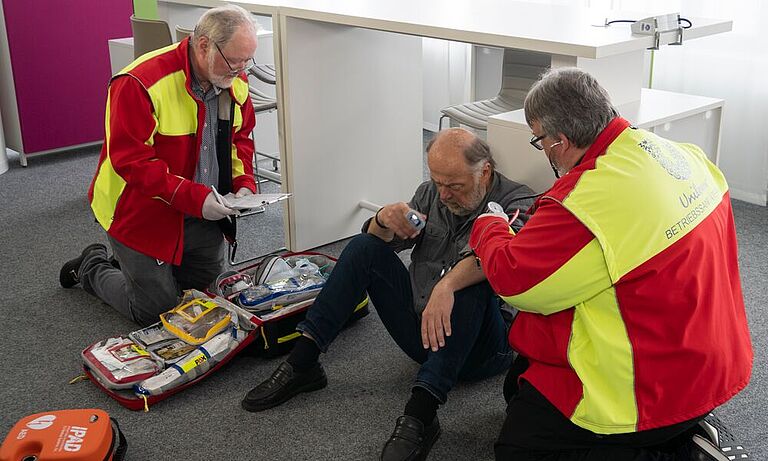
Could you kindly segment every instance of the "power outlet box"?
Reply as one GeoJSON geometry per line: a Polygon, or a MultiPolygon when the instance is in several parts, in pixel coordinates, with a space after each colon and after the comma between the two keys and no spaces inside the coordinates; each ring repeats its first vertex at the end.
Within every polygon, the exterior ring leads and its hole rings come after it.
{"type": "Polygon", "coordinates": [[[664,32],[676,30],[680,28],[678,13],[674,13],[670,14],[660,15],[642,19],[635,22],[631,25],[631,33],[637,35],[653,35],[664,32]]]}

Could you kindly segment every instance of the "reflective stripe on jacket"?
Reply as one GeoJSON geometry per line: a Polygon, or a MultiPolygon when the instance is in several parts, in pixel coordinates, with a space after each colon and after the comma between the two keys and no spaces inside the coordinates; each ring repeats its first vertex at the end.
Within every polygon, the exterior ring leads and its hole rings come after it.
{"type": "MultiPolygon", "coordinates": [[[[132,249],[166,262],[180,264],[183,252],[183,223],[185,215],[201,218],[202,205],[210,187],[193,182],[199,155],[202,125],[205,119],[205,104],[192,95],[188,38],[181,42],[143,55],[115,76],[110,83],[105,116],[105,139],[96,173],[89,191],[91,207],[97,220],[111,236],[132,249]]],[[[242,75],[235,79],[229,92],[235,107],[231,138],[232,189],[236,192],[241,186],[256,191],[252,163],[254,146],[250,134],[255,124],[254,112],[248,94],[247,79],[242,75]]]]}
{"type": "Polygon", "coordinates": [[[671,142],[646,131],[631,128],[625,120],[617,118],[599,135],[578,166],[561,179],[539,200],[532,218],[516,237],[500,219],[485,216],[476,222],[470,241],[493,288],[510,304],[521,310],[510,331],[510,345],[530,360],[530,368],[522,375],[577,426],[602,434],[627,433],[666,426],[697,417],[728,400],[748,384],[753,356],[740,285],[735,231],[727,185],[723,175],[696,146],[671,142]]]}

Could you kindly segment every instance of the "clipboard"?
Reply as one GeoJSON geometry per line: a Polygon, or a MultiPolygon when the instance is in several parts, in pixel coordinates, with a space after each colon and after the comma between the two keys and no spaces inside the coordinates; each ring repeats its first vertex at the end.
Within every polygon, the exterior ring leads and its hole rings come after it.
{"type": "Polygon", "coordinates": [[[234,193],[229,193],[223,196],[217,191],[215,187],[211,186],[214,196],[219,203],[231,209],[240,211],[258,208],[285,200],[291,196],[291,193],[267,194],[251,194],[236,198],[234,193]]]}
{"type": "Polygon", "coordinates": [[[221,197],[223,205],[235,210],[246,210],[265,206],[285,200],[293,194],[288,193],[270,194],[252,194],[241,197],[235,197],[234,194],[230,193],[221,197]]]}

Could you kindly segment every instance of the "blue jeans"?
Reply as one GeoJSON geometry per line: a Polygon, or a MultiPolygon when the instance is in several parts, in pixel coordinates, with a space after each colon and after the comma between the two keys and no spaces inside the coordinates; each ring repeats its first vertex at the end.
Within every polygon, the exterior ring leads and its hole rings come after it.
{"type": "Polygon", "coordinates": [[[414,386],[423,387],[444,404],[447,399],[447,394],[458,380],[477,380],[497,374],[508,369],[514,356],[507,342],[507,326],[500,312],[501,300],[495,295],[487,282],[480,283],[456,292],[454,305],[451,316],[452,335],[446,338],[445,346],[434,352],[423,348],[421,337],[421,319],[414,310],[413,294],[408,270],[389,246],[377,237],[369,234],[362,234],[355,237],[343,251],[329,279],[297,329],[310,335],[324,353],[339,333],[359,301],[367,291],[386,329],[401,349],[412,359],[421,364],[414,386]]]}

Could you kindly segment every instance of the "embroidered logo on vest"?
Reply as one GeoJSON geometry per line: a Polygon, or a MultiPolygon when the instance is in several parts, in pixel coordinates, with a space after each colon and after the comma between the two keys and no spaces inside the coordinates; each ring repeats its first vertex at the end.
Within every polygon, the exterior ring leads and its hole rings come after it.
{"type": "Polygon", "coordinates": [[[690,178],[692,171],[690,165],[684,156],[675,145],[661,138],[655,140],[647,139],[643,140],[637,145],[652,157],[673,177],[680,180],[686,180],[690,178]]]}

